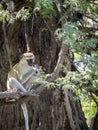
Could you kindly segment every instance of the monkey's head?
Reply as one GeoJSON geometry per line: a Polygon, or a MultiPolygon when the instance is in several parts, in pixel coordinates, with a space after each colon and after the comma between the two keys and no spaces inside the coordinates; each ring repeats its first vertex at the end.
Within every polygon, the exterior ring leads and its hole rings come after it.
{"type": "Polygon", "coordinates": [[[23,54],[22,61],[25,63],[27,63],[27,65],[32,66],[33,65],[35,61],[35,57],[33,53],[29,52],[27,52],[23,54]]]}

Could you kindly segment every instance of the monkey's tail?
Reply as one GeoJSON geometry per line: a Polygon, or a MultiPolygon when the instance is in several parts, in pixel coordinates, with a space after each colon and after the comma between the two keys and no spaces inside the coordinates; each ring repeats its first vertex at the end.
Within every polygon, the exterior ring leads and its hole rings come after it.
{"type": "Polygon", "coordinates": [[[25,124],[26,130],[29,130],[29,121],[27,108],[26,103],[22,103],[24,104],[21,104],[21,107],[23,111],[23,113],[25,120],[25,124]]]}

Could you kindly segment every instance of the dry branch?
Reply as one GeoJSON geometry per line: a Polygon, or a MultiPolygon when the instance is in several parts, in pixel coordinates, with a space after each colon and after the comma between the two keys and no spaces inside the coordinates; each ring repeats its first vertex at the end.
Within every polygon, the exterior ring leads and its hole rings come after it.
{"type": "Polygon", "coordinates": [[[66,55],[68,52],[69,48],[67,44],[62,43],[62,46],[60,51],[59,54],[58,60],[55,68],[52,74],[51,73],[51,77],[49,81],[53,81],[59,76],[60,68],[60,67],[64,62],[66,55]]]}

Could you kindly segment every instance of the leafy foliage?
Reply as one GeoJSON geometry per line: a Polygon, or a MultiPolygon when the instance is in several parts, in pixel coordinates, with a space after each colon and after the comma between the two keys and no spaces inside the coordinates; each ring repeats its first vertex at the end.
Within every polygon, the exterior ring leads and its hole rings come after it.
{"type": "Polygon", "coordinates": [[[52,15],[56,14],[56,12],[53,7],[53,0],[35,0],[36,6],[35,5],[34,11],[35,13],[40,12],[40,14],[41,14],[43,18],[48,18],[52,15]]]}
{"type": "MultiPolygon", "coordinates": [[[[69,23],[64,24],[63,27],[64,28],[60,28],[56,30],[56,34],[58,39],[60,40],[64,38],[62,37],[66,37],[66,38],[68,45],[73,46],[73,44],[74,44],[78,41],[79,42],[81,35],[82,37],[82,32],[80,31],[79,30],[77,26],[75,24],[71,23],[67,22],[69,23]]],[[[65,41],[65,43],[66,43],[66,42],[65,41]]]]}

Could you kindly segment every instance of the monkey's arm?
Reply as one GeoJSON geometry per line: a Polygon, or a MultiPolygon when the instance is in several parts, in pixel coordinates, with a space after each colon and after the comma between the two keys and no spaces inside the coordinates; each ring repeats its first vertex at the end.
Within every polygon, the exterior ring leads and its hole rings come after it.
{"type": "Polygon", "coordinates": [[[39,71],[37,68],[33,68],[31,69],[27,72],[27,73],[22,76],[22,80],[21,83],[23,84],[28,83],[26,82],[30,80],[28,79],[32,79],[32,83],[35,77],[36,79],[38,77],[40,72],[39,71]]]}
{"type": "Polygon", "coordinates": [[[33,69],[31,69],[31,70],[27,72],[27,73],[23,75],[21,81],[22,79],[21,83],[24,84],[33,76],[33,69]]]}

